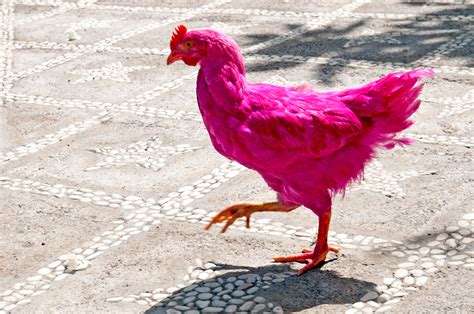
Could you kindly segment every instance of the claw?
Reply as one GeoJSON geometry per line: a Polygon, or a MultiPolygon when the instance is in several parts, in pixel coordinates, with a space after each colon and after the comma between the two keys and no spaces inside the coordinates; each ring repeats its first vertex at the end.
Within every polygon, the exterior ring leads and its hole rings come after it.
{"type": "Polygon", "coordinates": [[[237,219],[242,217],[246,217],[246,227],[250,229],[250,216],[255,210],[253,209],[259,205],[247,204],[237,204],[224,209],[217,214],[205,228],[205,230],[209,230],[212,225],[217,223],[226,222],[224,226],[221,231],[221,233],[224,233],[237,219]]]}
{"type": "Polygon", "coordinates": [[[325,261],[326,256],[328,252],[338,253],[340,249],[333,247],[328,246],[328,249],[322,251],[316,250],[307,249],[303,249],[301,254],[292,255],[288,256],[278,257],[273,258],[273,261],[278,262],[294,262],[307,263],[303,268],[298,271],[298,276],[313,268],[325,261]]]}
{"type": "Polygon", "coordinates": [[[246,217],[246,227],[250,229],[250,217],[252,213],[258,212],[269,211],[284,212],[288,212],[298,207],[300,205],[295,205],[291,206],[283,205],[277,202],[270,202],[272,203],[254,204],[238,204],[230,206],[224,209],[217,214],[205,228],[205,230],[209,230],[212,225],[218,223],[222,222],[226,222],[221,232],[225,232],[237,219],[242,217],[246,217]]]}

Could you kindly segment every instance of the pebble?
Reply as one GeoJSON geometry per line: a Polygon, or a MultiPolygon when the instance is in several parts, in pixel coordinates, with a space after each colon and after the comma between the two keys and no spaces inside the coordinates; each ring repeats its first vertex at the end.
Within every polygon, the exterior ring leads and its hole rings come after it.
{"type": "Polygon", "coordinates": [[[403,252],[399,251],[393,251],[391,254],[396,257],[404,257],[405,255],[403,252]]]}
{"type": "Polygon", "coordinates": [[[401,289],[402,287],[402,282],[399,280],[397,280],[393,282],[390,289],[387,290],[392,293],[393,293],[393,290],[401,289]]]}
{"type": "Polygon", "coordinates": [[[426,244],[428,245],[426,246],[431,247],[437,246],[441,243],[438,241],[432,241],[426,244]]]}
{"type": "Polygon", "coordinates": [[[451,238],[451,239],[446,240],[445,244],[447,244],[445,245],[451,248],[455,248],[457,247],[457,243],[456,243],[455,239],[451,238]]]}
{"type": "Polygon", "coordinates": [[[220,300],[213,300],[211,304],[214,307],[220,307],[224,308],[226,305],[226,303],[220,300]]]}
{"type": "Polygon", "coordinates": [[[266,300],[264,297],[258,296],[256,297],[255,297],[254,301],[258,303],[264,303],[266,300]]]}
{"type": "Polygon", "coordinates": [[[266,308],[265,304],[257,304],[252,310],[251,312],[253,313],[257,313],[262,311],[266,308]]]}
{"type": "Polygon", "coordinates": [[[239,305],[243,303],[244,303],[244,301],[240,299],[237,299],[233,298],[229,300],[229,303],[239,305]]]}
{"type": "Polygon", "coordinates": [[[187,304],[192,302],[195,301],[196,297],[194,296],[189,296],[191,297],[186,297],[183,301],[184,304],[187,304]]]}
{"type": "Polygon", "coordinates": [[[213,294],[209,293],[200,293],[198,296],[199,299],[202,300],[208,300],[212,298],[213,296],[213,294]]]}
{"type": "Polygon", "coordinates": [[[421,277],[417,277],[415,283],[416,286],[422,286],[426,285],[427,281],[428,281],[428,277],[424,276],[419,276],[421,277]]]}
{"type": "Polygon", "coordinates": [[[405,277],[409,275],[409,274],[408,270],[404,269],[405,268],[400,268],[395,271],[394,275],[396,278],[400,278],[400,279],[405,277]]]}
{"type": "Polygon", "coordinates": [[[366,305],[362,302],[357,302],[352,305],[352,306],[357,309],[361,309],[366,305]]]}
{"type": "Polygon", "coordinates": [[[125,297],[127,298],[123,298],[122,301],[123,302],[134,302],[135,300],[135,298],[131,297],[125,297]]]}
{"type": "Polygon", "coordinates": [[[384,303],[392,298],[391,297],[389,294],[385,294],[385,293],[381,295],[377,298],[377,301],[380,303],[384,303]]]}
{"type": "Polygon", "coordinates": [[[237,290],[233,292],[232,291],[232,296],[237,297],[241,297],[245,295],[245,292],[241,290],[237,290]]]}
{"type": "Polygon", "coordinates": [[[445,261],[444,259],[442,260],[437,260],[436,262],[436,266],[443,267],[445,265],[445,261]]]}
{"type": "Polygon", "coordinates": [[[169,296],[167,295],[169,294],[157,293],[153,295],[152,298],[156,300],[161,300],[169,296]]]}
{"type": "MultiPolygon", "coordinates": [[[[471,232],[469,230],[465,229],[462,229],[458,231],[460,235],[461,234],[463,236],[468,236],[471,232]]],[[[463,227],[467,227],[470,225],[468,224],[469,225],[465,226],[463,227]]]]}
{"type": "Polygon", "coordinates": [[[464,214],[463,219],[468,220],[474,220],[474,213],[469,213],[465,215],[464,214]]]}
{"type": "Polygon", "coordinates": [[[277,306],[273,308],[272,312],[275,313],[284,313],[283,308],[279,306],[277,306]]]}
{"type": "Polygon", "coordinates": [[[194,290],[200,293],[204,293],[209,292],[212,290],[208,287],[198,287],[195,289],[194,290]]]}
{"type": "Polygon", "coordinates": [[[227,301],[232,299],[232,297],[226,294],[227,295],[223,295],[222,298],[223,300],[227,301]]]}
{"type": "Polygon", "coordinates": [[[422,276],[425,273],[421,270],[417,269],[414,269],[410,271],[411,274],[416,277],[422,276]]]}
{"type": "Polygon", "coordinates": [[[411,250],[417,249],[420,248],[420,245],[416,243],[411,243],[413,244],[407,244],[406,247],[411,250]]]}
{"type": "Polygon", "coordinates": [[[237,306],[235,305],[229,305],[225,308],[224,312],[229,313],[235,313],[237,310],[237,306]]]}
{"type": "Polygon", "coordinates": [[[368,301],[367,304],[368,305],[373,307],[376,308],[380,307],[380,304],[374,301],[368,301]]]}
{"type": "Polygon", "coordinates": [[[376,299],[379,295],[377,292],[373,291],[370,291],[366,293],[361,299],[362,302],[366,302],[370,300],[376,299]]]}
{"type": "Polygon", "coordinates": [[[203,313],[219,313],[223,311],[223,308],[221,307],[207,307],[202,310],[203,313]]]}
{"type": "Polygon", "coordinates": [[[455,226],[448,226],[446,229],[446,231],[450,233],[455,232],[459,230],[459,227],[455,226]]]}
{"type": "Polygon", "coordinates": [[[430,249],[427,247],[423,247],[419,249],[420,254],[425,255],[429,253],[430,249]]]}
{"type": "Polygon", "coordinates": [[[408,276],[406,277],[405,277],[403,281],[404,285],[408,285],[410,286],[414,284],[415,283],[415,279],[413,277],[409,276],[408,276]]]}
{"type": "Polygon", "coordinates": [[[451,256],[453,256],[457,254],[459,252],[455,250],[451,250],[449,251],[448,251],[446,255],[451,256]]]}
{"type": "Polygon", "coordinates": [[[241,290],[244,290],[249,288],[254,286],[253,285],[252,283],[246,283],[239,286],[240,291],[241,290]]]}
{"type": "Polygon", "coordinates": [[[395,278],[389,278],[387,277],[383,279],[384,286],[385,285],[391,285],[395,280],[395,278]]]}
{"type": "Polygon", "coordinates": [[[210,289],[215,288],[220,288],[222,289],[221,285],[219,283],[215,282],[207,282],[209,283],[205,283],[204,286],[207,287],[212,288],[210,289]]]}
{"type": "Polygon", "coordinates": [[[31,299],[27,298],[22,300],[21,300],[15,305],[21,305],[31,303],[31,299]]]}
{"type": "Polygon", "coordinates": [[[196,304],[199,309],[202,309],[208,307],[210,303],[210,301],[206,300],[198,300],[197,302],[196,300],[196,304]]]}
{"type": "Polygon", "coordinates": [[[203,272],[198,275],[198,279],[203,280],[205,280],[209,278],[209,274],[205,272],[203,272]]]}
{"type": "Polygon", "coordinates": [[[458,255],[456,255],[451,257],[451,259],[455,261],[458,260],[462,260],[467,258],[469,256],[462,254],[458,255]]]}
{"type": "Polygon", "coordinates": [[[36,275],[38,276],[34,276],[27,278],[27,281],[31,282],[38,281],[42,279],[42,276],[40,275],[36,275]]]}
{"type": "Polygon", "coordinates": [[[33,290],[23,289],[24,290],[20,290],[19,293],[23,295],[29,295],[33,293],[34,292],[33,290]]]}
{"type": "Polygon", "coordinates": [[[50,273],[51,271],[51,269],[47,268],[42,268],[38,270],[38,274],[42,275],[46,275],[50,273]]]}
{"type": "Polygon", "coordinates": [[[213,263],[209,263],[209,262],[205,264],[204,263],[204,268],[209,269],[215,268],[217,266],[213,263]]]}
{"type": "Polygon", "coordinates": [[[253,301],[248,301],[246,302],[242,305],[240,306],[239,311],[249,311],[255,304],[255,302],[253,301]]]}
{"type": "Polygon", "coordinates": [[[246,281],[240,280],[236,280],[234,283],[234,285],[239,286],[243,285],[245,282],[246,281]]]}
{"type": "Polygon", "coordinates": [[[436,238],[437,241],[441,241],[445,240],[450,236],[446,233],[443,233],[439,234],[436,238]]]}

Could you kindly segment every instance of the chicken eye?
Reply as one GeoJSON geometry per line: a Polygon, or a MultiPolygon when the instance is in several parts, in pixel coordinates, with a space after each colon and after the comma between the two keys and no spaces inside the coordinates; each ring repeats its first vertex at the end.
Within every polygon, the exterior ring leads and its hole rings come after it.
{"type": "Polygon", "coordinates": [[[190,48],[192,46],[192,42],[191,41],[187,41],[186,43],[185,41],[185,47],[190,48]]]}

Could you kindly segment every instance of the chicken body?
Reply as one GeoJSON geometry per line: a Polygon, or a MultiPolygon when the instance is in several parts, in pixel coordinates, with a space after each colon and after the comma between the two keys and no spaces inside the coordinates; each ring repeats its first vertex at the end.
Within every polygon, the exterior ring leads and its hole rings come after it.
{"type": "MultiPolygon", "coordinates": [[[[290,211],[302,205],[312,210],[320,218],[317,244],[313,250],[289,257],[275,258],[278,262],[295,261],[308,263],[299,273],[304,272],[324,260],[328,251],[338,252],[336,248],[328,247],[327,240],[331,211],[331,199],[335,193],[344,191],[351,182],[361,177],[365,165],[373,158],[378,147],[392,147],[396,144],[407,144],[408,140],[395,138],[396,134],[413,124],[409,119],[421,103],[417,99],[423,84],[416,84],[420,78],[432,75],[432,71],[420,69],[404,73],[392,73],[376,81],[358,88],[336,92],[319,93],[309,88],[285,87],[266,84],[252,84],[247,81],[243,59],[236,43],[224,34],[210,30],[197,30],[181,34],[180,42],[196,47],[197,55],[184,48],[183,62],[192,65],[200,63],[200,69],[197,81],[197,96],[199,108],[213,145],[219,153],[259,173],[271,188],[277,192],[277,202],[258,204],[239,204],[228,207],[219,213],[208,226],[220,222],[226,222],[223,232],[239,217],[247,217],[248,226],[250,214],[261,211],[290,211]]],[[[173,44],[169,61],[173,56],[173,44]]]]}

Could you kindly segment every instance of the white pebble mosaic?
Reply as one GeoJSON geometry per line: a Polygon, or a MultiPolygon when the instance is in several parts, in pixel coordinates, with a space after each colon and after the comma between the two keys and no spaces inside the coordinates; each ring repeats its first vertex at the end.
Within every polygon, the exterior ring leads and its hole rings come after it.
{"type": "Polygon", "coordinates": [[[474,270],[474,211],[464,215],[457,223],[457,225],[449,226],[435,237],[427,240],[422,243],[408,243],[393,250],[390,254],[395,257],[405,259],[405,261],[398,264],[391,277],[385,277],[382,282],[376,287],[374,291],[370,291],[361,298],[360,302],[354,303],[351,308],[346,313],[354,313],[363,312],[363,313],[388,311],[405,296],[421,289],[427,285],[431,276],[446,267],[450,268],[461,267],[474,270]]]}
{"type": "Polygon", "coordinates": [[[166,159],[170,156],[192,152],[200,148],[186,144],[182,144],[172,147],[161,146],[162,143],[158,136],[154,136],[148,139],[136,142],[123,149],[109,147],[95,148],[90,151],[105,156],[105,160],[96,164],[95,166],[84,169],[85,171],[89,171],[104,168],[108,168],[132,164],[155,171],[159,171],[165,164],[166,159]]]}
{"type": "MultiPolygon", "coordinates": [[[[76,99],[58,99],[47,96],[19,94],[11,91],[14,83],[31,75],[40,73],[90,53],[153,55],[163,56],[169,53],[168,49],[113,46],[121,41],[204,14],[261,16],[302,20],[303,25],[275,38],[258,43],[243,50],[247,61],[284,62],[319,64],[331,67],[344,66],[372,69],[405,70],[418,66],[430,66],[438,73],[462,75],[474,75],[473,67],[445,66],[442,58],[473,43],[473,31],[468,27],[463,28],[456,37],[412,63],[400,63],[289,55],[258,55],[258,51],[315,30],[322,29],[341,18],[455,22],[468,24],[474,20],[473,16],[458,14],[449,15],[423,14],[364,13],[352,12],[371,0],[356,0],[332,12],[302,12],[231,8],[218,8],[231,1],[219,0],[197,8],[151,7],[110,5],[91,0],[81,0],[73,3],[56,0],[4,0],[1,5],[1,21],[0,74],[1,78],[0,107],[9,102],[43,105],[65,108],[80,108],[102,111],[85,120],[64,127],[33,142],[0,154],[0,166],[37,152],[109,120],[118,114],[123,113],[152,118],[202,121],[198,112],[160,109],[143,105],[164,94],[196,79],[195,71],[138,95],[128,101],[116,104],[76,99]],[[71,11],[85,8],[104,11],[161,12],[172,16],[90,44],[81,43],[81,35],[88,29],[110,28],[116,20],[99,20],[86,18],[77,23],[57,25],[66,29],[64,42],[15,41],[14,27],[38,21],[71,11]],[[50,51],[61,50],[64,54],[18,72],[12,72],[14,49],[44,49],[50,51]],[[50,7],[52,9],[15,20],[15,4],[50,7]]],[[[33,180],[0,176],[0,187],[13,191],[25,192],[123,210],[123,217],[112,222],[108,230],[51,261],[7,290],[0,292],[0,314],[7,313],[19,306],[30,303],[32,298],[45,292],[55,283],[93,266],[93,260],[111,248],[122,245],[131,237],[150,230],[152,226],[171,220],[206,225],[216,213],[190,206],[193,201],[218,188],[246,169],[236,163],[227,162],[207,175],[160,200],[59,184],[48,184],[33,180]]],[[[368,292],[345,313],[366,313],[390,311],[407,295],[428,286],[433,275],[445,268],[474,269],[474,211],[466,214],[456,223],[430,239],[414,243],[407,243],[363,235],[352,235],[329,232],[329,244],[350,250],[379,251],[398,261],[373,291],[368,292]]],[[[108,297],[107,302],[131,302],[147,307],[152,306],[169,313],[232,312],[264,312],[283,313],[284,309],[277,304],[270,303],[257,293],[296,274],[292,272],[256,274],[251,272],[233,277],[221,272],[216,265],[198,259],[195,266],[190,266],[180,285],[122,297],[108,297]]],[[[93,148],[92,152],[103,156],[103,161],[84,170],[89,171],[131,164],[158,172],[163,166],[167,157],[194,151],[200,148],[188,145],[164,147],[158,137],[154,136],[122,148],[103,147],[93,148]]],[[[434,173],[428,172],[406,171],[392,174],[385,170],[379,160],[375,160],[367,169],[362,184],[352,186],[349,191],[368,190],[399,199],[406,195],[399,183],[409,178],[434,173]]],[[[242,218],[229,229],[312,242],[316,229],[290,225],[268,219],[251,218],[251,229],[246,229],[242,218]]],[[[106,79],[118,82],[130,82],[129,72],[154,68],[150,66],[127,66],[118,61],[70,73],[83,76],[72,83],[86,83],[96,79],[106,79]]],[[[424,100],[445,105],[437,118],[445,118],[471,110],[474,104],[473,91],[469,90],[462,97],[428,98],[424,100]]],[[[474,137],[460,136],[429,135],[406,133],[405,135],[424,143],[473,147],[474,137]]],[[[402,34],[398,32],[380,34],[367,30],[362,39],[347,37],[346,48],[374,42],[400,44],[402,34]]],[[[256,24],[238,26],[217,22],[212,27],[236,34],[245,34],[245,30],[256,24]]],[[[280,77],[269,79],[273,83],[289,85],[305,83],[291,83],[280,77]]]]}
{"type": "Polygon", "coordinates": [[[151,226],[161,224],[161,220],[166,212],[173,208],[180,208],[187,205],[195,199],[200,198],[242,171],[243,167],[234,163],[226,162],[220,167],[213,170],[210,174],[203,177],[198,181],[192,191],[186,186],[175,192],[170,193],[168,197],[157,201],[153,199],[143,199],[137,196],[125,196],[118,194],[109,195],[102,191],[94,191],[85,188],[79,189],[69,187],[59,184],[53,186],[30,180],[20,180],[0,177],[0,187],[18,191],[25,191],[42,195],[48,195],[60,198],[65,197],[87,203],[93,203],[99,206],[119,207],[132,212],[122,219],[111,222],[111,229],[95,237],[81,246],[51,261],[47,267],[41,267],[36,274],[16,284],[12,288],[0,293],[0,302],[5,302],[2,310],[8,310],[22,304],[22,300],[27,296],[20,294],[25,285],[32,286],[31,293],[27,293],[29,297],[38,295],[48,290],[53,282],[62,280],[85,268],[91,266],[90,262],[109,249],[120,245],[128,240],[132,236],[151,230],[151,226]],[[206,187],[196,185],[210,182],[210,185],[206,187]]]}
{"type": "Polygon", "coordinates": [[[134,302],[141,305],[151,306],[158,311],[169,313],[189,313],[193,311],[197,313],[233,313],[237,312],[254,313],[284,313],[282,306],[269,302],[263,297],[257,295],[259,291],[269,289],[273,284],[280,283],[291,276],[295,276],[297,272],[284,272],[280,273],[268,272],[261,275],[249,272],[235,276],[223,274],[215,264],[209,262],[205,263],[200,259],[196,259],[196,265],[188,267],[187,274],[183,277],[184,282],[176,287],[158,288],[149,292],[143,292],[136,295],[130,295],[123,297],[112,297],[107,299],[108,302],[134,302]]]}

